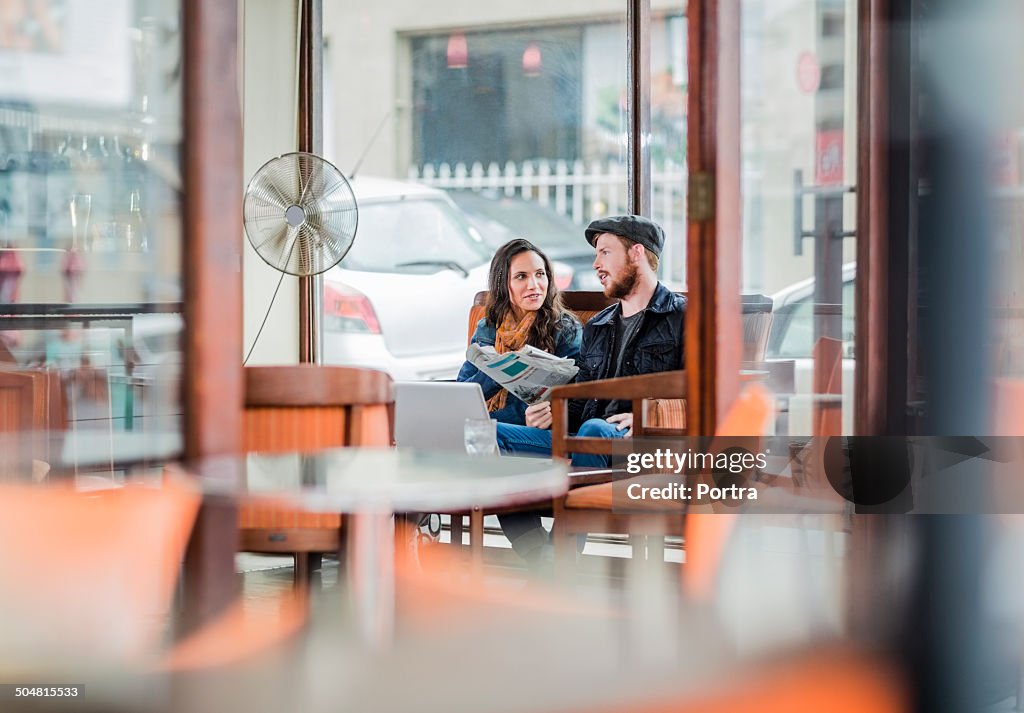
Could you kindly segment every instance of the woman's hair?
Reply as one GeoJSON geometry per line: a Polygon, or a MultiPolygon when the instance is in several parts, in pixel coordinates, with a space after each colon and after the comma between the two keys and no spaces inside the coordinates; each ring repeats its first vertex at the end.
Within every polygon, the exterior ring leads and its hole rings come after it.
{"type": "Polygon", "coordinates": [[[525,239],[517,238],[505,244],[497,250],[491,262],[488,282],[489,286],[489,295],[486,316],[487,322],[496,327],[500,327],[508,314],[512,313],[513,309],[509,288],[510,278],[510,266],[513,258],[522,253],[532,251],[542,259],[548,279],[547,291],[542,305],[537,314],[527,339],[527,343],[553,353],[556,345],[556,332],[565,313],[560,292],[555,284],[550,261],[542,251],[525,239]]]}

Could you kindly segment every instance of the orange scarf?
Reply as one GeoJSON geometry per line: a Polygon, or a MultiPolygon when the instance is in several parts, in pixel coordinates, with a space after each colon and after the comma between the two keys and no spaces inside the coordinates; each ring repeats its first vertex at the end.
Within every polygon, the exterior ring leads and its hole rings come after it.
{"type": "MultiPolygon", "coordinates": [[[[527,337],[534,323],[536,316],[536,312],[530,310],[521,321],[517,322],[511,310],[496,331],[495,347],[496,353],[504,353],[521,349],[526,343],[527,337]]],[[[505,388],[501,388],[498,392],[487,401],[488,411],[492,413],[501,409],[506,405],[508,392],[505,388]]]]}

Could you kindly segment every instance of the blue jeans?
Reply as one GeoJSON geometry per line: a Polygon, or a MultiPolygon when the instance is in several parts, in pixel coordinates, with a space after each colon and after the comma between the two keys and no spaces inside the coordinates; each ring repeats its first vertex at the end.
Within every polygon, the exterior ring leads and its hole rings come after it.
{"type": "MultiPolygon", "coordinates": [[[[551,457],[551,430],[542,429],[498,422],[497,427],[497,443],[501,453],[511,455],[542,456],[551,457]]],[[[542,526],[540,515],[536,513],[510,513],[498,516],[503,532],[511,543],[514,550],[521,556],[527,556],[547,542],[547,535],[542,526]]],[[[617,426],[602,419],[591,419],[583,423],[576,435],[580,437],[623,438],[627,430],[618,430],[617,426]]],[[[609,466],[610,460],[607,456],[592,454],[573,454],[571,461],[574,466],[604,468],[609,466]]]]}

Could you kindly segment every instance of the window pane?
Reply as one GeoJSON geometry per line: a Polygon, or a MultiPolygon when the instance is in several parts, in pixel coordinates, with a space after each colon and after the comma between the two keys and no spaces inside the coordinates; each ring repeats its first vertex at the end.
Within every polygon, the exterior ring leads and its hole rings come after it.
{"type": "MultiPolygon", "coordinates": [[[[361,5],[329,1],[324,8],[324,30],[329,49],[325,62],[325,155],[348,175],[363,157],[353,185],[360,208],[359,229],[351,255],[326,276],[325,320],[332,326],[324,345],[326,362],[381,366],[400,378],[453,378],[465,359],[467,318],[475,293],[486,288],[489,261],[496,248],[515,237],[529,238],[553,259],[556,283],[574,289],[601,289],[592,269],[593,251],[583,236],[583,227],[595,217],[627,211],[625,2],[605,2],[578,12],[578,5],[528,4],[467,6],[457,2],[406,3],[400,13],[387,3],[361,5]],[[402,197],[416,191],[416,205],[402,197]]],[[[663,152],[677,152],[682,140],[674,135],[660,140],[663,152]]],[[[661,19],[659,64],[670,61],[661,19]]],[[[681,210],[681,189],[669,198],[669,207],[681,210]]],[[[678,86],[672,85],[672,99],[682,95],[678,86]]]]}
{"type": "Polygon", "coordinates": [[[54,433],[17,456],[46,460],[53,468],[108,469],[120,460],[159,459],[180,449],[180,351],[181,249],[180,204],[181,78],[180,3],[173,0],[41,0],[4,4],[0,38],[0,371],[7,382],[32,382],[35,396],[14,406],[17,423],[0,424],[0,432],[14,428],[54,433]]]}
{"type": "MultiPolygon", "coordinates": [[[[855,219],[856,30],[857,4],[854,0],[796,0],[782,4],[768,0],[742,1],[741,96],[742,105],[743,293],[771,296],[774,313],[764,355],[751,344],[746,356],[780,363],[770,369],[781,408],[774,426],[778,432],[799,435],[853,433],[853,296],[856,271],[854,227],[855,219]]],[[[745,323],[762,318],[746,313],[745,323]]]]}
{"type": "Polygon", "coordinates": [[[651,92],[650,105],[651,127],[651,215],[666,231],[666,242],[660,265],[660,277],[667,285],[678,290],[685,289],[685,240],[686,150],[687,35],[687,27],[683,3],[676,3],[677,7],[651,11],[650,38],[651,51],[651,92]]]}
{"type": "Polygon", "coordinates": [[[377,239],[366,239],[356,242],[346,258],[347,269],[383,272],[410,272],[437,271],[436,264],[431,271],[430,261],[454,262],[464,268],[477,267],[490,258],[480,242],[465,239],[467,228],[453,206],[438,200],[407,200],[397,205],[381,204],[364,205],[360,211],[360,230],[364,237],[374,235],[377,239]]]}

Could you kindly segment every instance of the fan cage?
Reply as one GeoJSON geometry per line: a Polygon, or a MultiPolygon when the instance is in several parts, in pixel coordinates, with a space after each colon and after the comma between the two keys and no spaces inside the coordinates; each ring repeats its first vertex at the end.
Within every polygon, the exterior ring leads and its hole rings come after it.
{"type": "Polygon", "coordinates": [[[268,160],[253,176],[246,188],[243,209],[245,231],[250,243],[259,256],[271,267],[294,276],[310,276],[322,273],[339,263],[351,248],[358,226],[358,208],[352,187],[339,169],[323,158],[306,152],[293,152],[268,160]]]}

